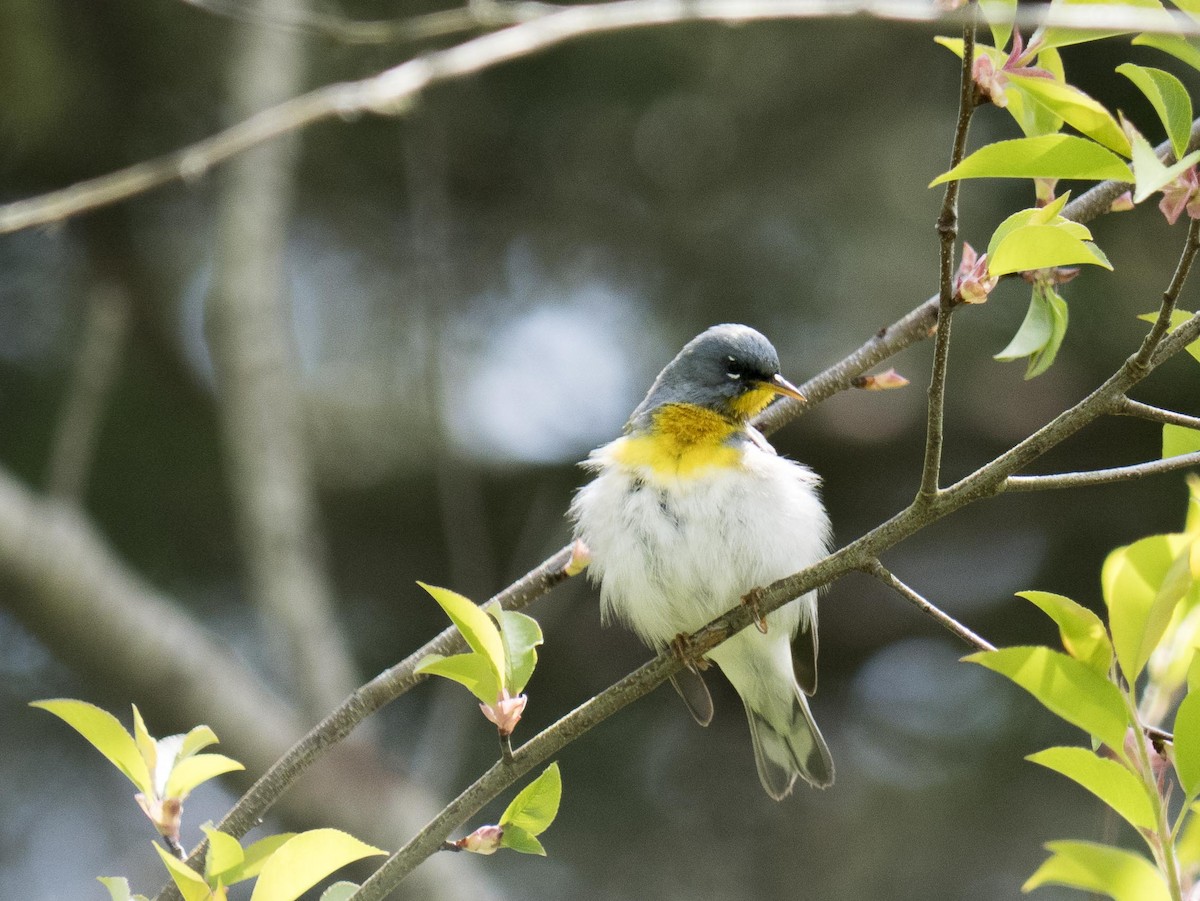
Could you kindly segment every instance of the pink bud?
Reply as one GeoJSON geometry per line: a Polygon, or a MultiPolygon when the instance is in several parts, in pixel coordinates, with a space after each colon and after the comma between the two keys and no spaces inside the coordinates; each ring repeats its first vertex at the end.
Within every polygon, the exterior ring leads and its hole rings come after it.
{"type": "Polygon", "coordinates": [[[968,243],[964,243],[960,264],[954,280],[955,297],[962,303],[977,304],[985,302],[998,283],[998,277],[988,275],[987,262],[987,254],[977,255],[974,249],[968,243]]]}
{"type": "Polygon", "coordinates": [[[975,60],[972,67],[972,77],[981,92],[997,107],[1006,107],[1008,102],[1005,91],[1005,85],[1008,79],[1003,71],[997,70],[989,57],[985,54],[981,54],[975,60]]]}
{"type": "Polygon", "coordinates": [[[480,704],[481,710],[487,719],[495,724],[502,735],[510,735],[518,724],[527,702],[527,696],[522,694],[515,697],[510,697],[506,690],[502,690],[500,698],[493,705],[480,704]]]}
{"type": "Polygon", "coordinates": [[[1131,191],[1126,191],[1111,202],[1110,209],[1111,212],[1129,211],[1134,209],[1134,204],[1131,191]]]}
{"type": "Polygon", "coordinates": [[[503,829],[497,825],[487,825],[480,827],[470,834],[458,840],[453,843],[458,849],[485,855],[494,854],[501,846],[501,841],[503,834],[503,829]]]}
{"type": "Polygon", "coordinates": [[[565,575],[570,577],[578,574],[584,570],[589,564],[591,560],[591,554],[589,549],[585,543],[578,539],[572,544],[570,557],[563,571],[565,575]]]}
{"type": "Polygon", "coordinates": [[[179,846],[182,814],[182,801],[177,798],[158,799],[154,798],[148,798],[142,793],[136,793],[135,800],[144,813],[151,821],[159,833],[175,847],[179,846]]]}
{"type": "Polygon", "coordinates": [[[853,387],[865,390],[890,390],[904,387],[909,384],[909,380],[898,374],[894,368],[890,368],[879,374],[858,376],[852,380],[853,387]]]}

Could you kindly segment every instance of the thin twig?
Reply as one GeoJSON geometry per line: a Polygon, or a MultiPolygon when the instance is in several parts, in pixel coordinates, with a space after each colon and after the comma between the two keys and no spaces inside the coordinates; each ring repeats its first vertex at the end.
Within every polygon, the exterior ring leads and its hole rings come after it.
{"type": "MultiPolygon", "coordinates": [[[[366,113],[404,116],[421,93],[433,85],[463,77],[588,36],[701,21],[732,23],[777,20],[824,20],[865,16],[881,20],[930,23],[963,21],[964,13],[946,13],[926,0],[892,0],[876,3],[841,0],[615,0],[611,2],[570,6],[442,50],[426,53],[366,79],[322,87],[274,106],[181,150],[35,197],[0,205],[0,235],[50,223],[126,199],[177,180],[193,182],[226,160],[267,141],[329,119],[350,118],[366,113]]],[[[1054,5],[1019,9],[1015,21],[1026,26],[1051,24],[1086,31],[1119,30],[1200,35],[1200,24],[1184,15],[1158,10],[1134,10],[1124,7],[1054,5]]]]}
{"type": "Polygon", "coordinates": [[[1138,365],[1145,365],[1170,329],[1172,318],[1180,291],[1185,283],[1196,254],[1200,247],[1200,220],[1190,218],[1186,248],[1179,260],[1171,281],[1163,296],[1159,311],[1150,331],[1145,337],[1135,359],[1138,365]]]}
{"type": "MultiPolygon", "coordinates": [[[[935,496],[940,486],[940,471],[944,437],[944,406],[949,347],[953,311],[955,304],[954,274],[955,244],[958,232],[957,200],[961,181],[952,180],[947,183],[937,224],[940,246],[939,304],[933,366],[928,391],[925,455],[918,497],[927,501],[935,496]]],[[[950,168],[957,166],[964,157],[970,122],[975,105],[976,88],[973,76],[975,26],[973,17],[963,28],[963,49],[960,79],[959,111],[952,147],[950,168]]]]}
{"type": "Polygon", "coordinates": [[[1200,451],[1165,459],[1099,470],[1046,475],[1010,476],[1003,482],[1002,491],[1023,492],[1088,487],[1134,480],[1153,475],[1178,471],[1200,465],[1200,451]]]}
{"type": "Polygon", "coordinates": [[[1132,416],[1163,424],[1168,424],[1200,430],[1200,417],[1188,415],[1160,408],[1123,397],[1114,407],[1113,414],[1132,416]]]}
{"type": "Polygon", "coordinates": [[[984,639],[940,609],[894,575],[876,558],[870,558],[861,569],[894,590],[924,613],[967,643],[981,650],[995,650],[995,646],[984,639]]]}

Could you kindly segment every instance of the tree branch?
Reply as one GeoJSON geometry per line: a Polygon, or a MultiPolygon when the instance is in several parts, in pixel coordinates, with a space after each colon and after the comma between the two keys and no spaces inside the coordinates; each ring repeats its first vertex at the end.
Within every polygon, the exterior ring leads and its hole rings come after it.
{"type": "Polygon", "coordinates": [[[1113,413],[1119,415],[1133,416],[1162,424],[1170,424],[1200,430],[1200,417],[1192,416],[1159,408],[1123,397],[1114,408],[1113,413]]]}
{"type": "Polygon", "coordinates": [[[924,613],[967,643],[981,650],[995,650],[996,647],[944,612],[895,576],[876,558],[870,558],[861,569],[897,592],[924,613]]]}
{"type": "MultiPolygon", "coordinates": [[[[322,87],[264,110],[224,130],[180,150],[32,198],[0,205],[0,235],[55,222],[134,196],[175,181],[194,182],[217,165],[257,145],[328,119],[349,118],[365,113],[398,116],[406,114],[419,94],[434,85],[463,77],[588,36],[701,21],[734,23],[738,22],[868,17],[880,20],[929,23],[963,21],[965,13],[946,13],[926,0],[880,0],[876,3],[841,0],[616,0],[612,2],[569,6],[439,51],[429,52],[366,79],[322,87]]],[[[1022,26],[1053,25],[1088,31],[1123,30],[1187,35],[1200,34],[1200,24],[1182,13],[1090,5],[1085,7],[1019,8],[1014,20],[1022,26]]]]}
{"type": "Polygon", "coordinates": [[[1149,360],[1169,330],[1179,294],[1186,280],[1197,252],[1200,248],[1200,220],[1190,218],[1186,248],[1178,262],[1170,284],[1164,293],[1158,314],[1149,333],[1145,337],[1135,359],[1137,365],[1145,365],[1149,360]]]}
{"type": "Polygon", "coordinates": [[[1178,471],[1200,465],[1200,451],[1160,460],[1099,470],[1047,475],[1009,476],[1003,484],[1002,490],[1016,492],[1066,489],[1110,484],[1138,479],[1153,475],[1178,471]]]}
{"type": "MultiPolygon", "coordinates": [[[[957,199],[961,182],[952,180],[946,185],[942,207],[937,223],[940,246],[939,265],[939,302],[933,365],[928,395],[925,454],[918,497],[928,502],[936,495],[940,486],[940,470],[944,436],[944,403],[952,316],[955,304],[954,274],[955,244],[958,232],[957,199]]],[[[974,16],[963,29],[963,49],[960,77],[959,111],[952,147],[950,168],[957,166],[964,157],[970,122],[975,105],[976,88],[973,77],[975,28],[974,16]]]]}

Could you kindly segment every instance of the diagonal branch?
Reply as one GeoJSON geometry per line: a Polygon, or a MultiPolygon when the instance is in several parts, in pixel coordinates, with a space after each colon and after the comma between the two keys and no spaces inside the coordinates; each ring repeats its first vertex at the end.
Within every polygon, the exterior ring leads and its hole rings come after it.
{"type": "Polygon", "coordinates": [[[863,567],[864,571],[894,590],[924,613],[967,643],[981,650],[995,650],[996,647],[944,612],[894,575],[876,558],[870,558],[863,567]]]}

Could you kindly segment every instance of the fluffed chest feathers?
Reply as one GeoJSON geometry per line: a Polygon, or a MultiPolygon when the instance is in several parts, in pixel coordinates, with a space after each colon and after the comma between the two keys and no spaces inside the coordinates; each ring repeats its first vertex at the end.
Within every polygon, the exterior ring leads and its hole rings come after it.
{"type": "MultiPolygon", "coordinates": [[[[667,476],[645,465],[630,465],[625,444],[636,439],[622,438],[595,453],[591,466],[600,471],[596,479],[579,492],[571,509],[581,537],[591,550],[590,576],[600,583],[604,613],[625,621],[647,641],[660,646],[682,631],[693,631],[727,609],[751,589],[769,583],[813,563],[826,553],[829,525],[817,493],[818,480],[807,467],[778,457],[748,441],[726,449],[733,455],[732,465],[707,466],[687,476],[667,476]]],[[[800,612],[795,604],[778,613],[780,627],[793,631],[800,612]]]]}

